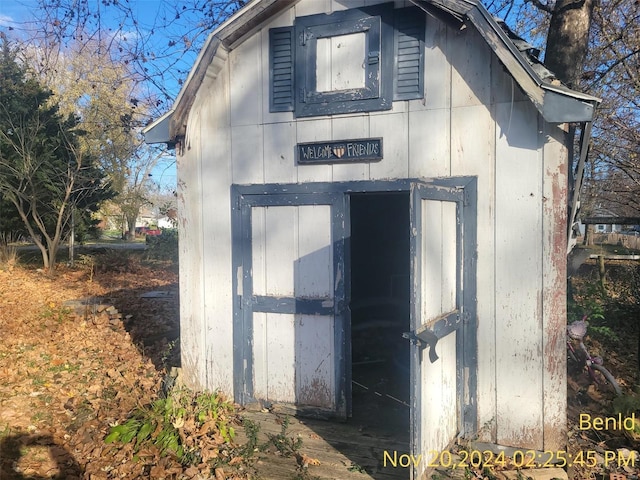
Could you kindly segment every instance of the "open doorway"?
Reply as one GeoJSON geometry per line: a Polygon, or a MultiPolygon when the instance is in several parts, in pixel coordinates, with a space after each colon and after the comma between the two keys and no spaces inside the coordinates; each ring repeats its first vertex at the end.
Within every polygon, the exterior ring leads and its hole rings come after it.
{"type": "Polygon", "coordinates": [[[362,428],[390,434],[404,433],[408,437],[410,391],[409,352],[410,342],[402,337],[402,333],[410,330],[410,286],[409,192],[377,192],[352,194],[350,198],[350,260],[351,282],[350,286],[352,391],[352,421],[362,428]]]}

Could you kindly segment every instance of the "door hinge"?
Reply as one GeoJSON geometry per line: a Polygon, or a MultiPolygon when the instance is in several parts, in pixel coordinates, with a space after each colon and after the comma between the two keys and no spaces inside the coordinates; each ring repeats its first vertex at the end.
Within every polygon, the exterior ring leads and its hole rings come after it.
{"type": "Polygon", "coordinates": [[[299,37],[300,45],[302,46],[306,46],[307,42],[311,39],[312,35],[311,31],[307,28],[302,31],[299,37]]]}

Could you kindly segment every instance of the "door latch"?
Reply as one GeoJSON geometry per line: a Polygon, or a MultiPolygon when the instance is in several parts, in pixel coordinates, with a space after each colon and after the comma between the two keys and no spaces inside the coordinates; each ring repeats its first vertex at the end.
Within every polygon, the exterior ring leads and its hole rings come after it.
{"type": "Polygon", "coordinates": [[[422,348],[429,346],[429,358],[432,364],[439,358],[435,350],[436,345],[438,341],[438,337],[433,331],[428,329],[424,329],[419,333],[417,334],[413,332],[405,332],[401,335],[412,343],[422,348]]]}

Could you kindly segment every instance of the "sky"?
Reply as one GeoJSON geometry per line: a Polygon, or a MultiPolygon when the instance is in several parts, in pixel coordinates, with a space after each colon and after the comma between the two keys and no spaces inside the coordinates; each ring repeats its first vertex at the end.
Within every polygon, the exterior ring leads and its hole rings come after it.
{"type": "MultiPolygon", "coordinates": [[[[118,34],[129,41],[146,32],[144,49],[158,52],[158,59],[152,59],[138,68],[151,68],[161,72],[158,82],[163,92],[157,94],[165,101],[154,114],[155,119],[170,107],[181,89],[179,78],[185,78],[197,54],[197,50],[184,56],[184,45],[178,45],[171,50],[166,43],[166,32],[154,32],[155,36],[151,34],[155,25],[162,23],[165,17],[174,17],[175,5],[181,2],[166,0],[130,0],[123,3],[129,6],[139,20],[137,32],[132,25],[125,25],[118,34]],[[172,56],[181,58],[179,65],[173,64],[172,56]]],[[[37,12],[37,0],[0,0],[0,29],[15,34],[24,30],[37,12]]],[[[165,190],[175,188],[177,177],[174,156],[161,161],[152,173],[152,179],[165,190]]],[[[100,11],[103,25],[117,29],[122,11],[103,7],[101,0],[86,0],[92,10],[100,11]]],[[[172,21],[167,30],[170,35],[180,35],[179,31],[192,21],[185,15],[183,23],[172,21]]],[[[199,41],[203,40],[206,34],[202,34],[199,41]]]]}

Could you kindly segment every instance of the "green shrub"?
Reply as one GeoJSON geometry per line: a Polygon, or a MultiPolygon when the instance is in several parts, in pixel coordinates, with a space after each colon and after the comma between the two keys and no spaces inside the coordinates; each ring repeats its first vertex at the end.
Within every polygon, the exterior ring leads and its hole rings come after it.
{"type": "Polygon", "coordinates": [[[217,393],[196,393],[184,388],[174,388],[167,397],[158,399],[150,405],[134,411],[128,420],[121,424],[113,426],[105,438],[105,443],[134,443],[134,452],[138,451],[146,445],[153,445],[158,448],[161,455],[172,454],[184,465],[197,465],[205,458],[218,460],[217,455],[213,456],[202,450],[205,445],[216,450],[224,445],[231,445],[235,436],[235,430],[233,425],[237,423],[234,404],[226,400],[217,393]]]}
{"type": "Polygon", "coordinates": [[[147,259],[162,260],[177,262],[178,258],[178,233],[177,229],[162,228],[162,234],[157,236],[146,236],[147,252],[147,259]]]}

